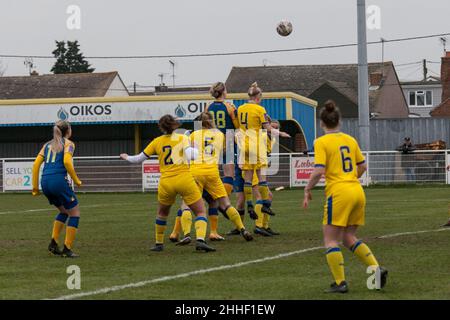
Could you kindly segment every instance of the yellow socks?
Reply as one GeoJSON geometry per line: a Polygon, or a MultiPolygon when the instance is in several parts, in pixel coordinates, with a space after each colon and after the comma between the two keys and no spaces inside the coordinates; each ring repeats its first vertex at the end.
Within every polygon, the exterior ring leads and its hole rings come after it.
{"type": "Polygon", "coordinates": [[[182,211],[180,208],[177,213],[177,217],[176,217],[172,233],[170,236],[172,239],[172,237],[174,238],[178,237],[179,234],[181,230],[181,219],[182,211]]]}
{"type": "Polygon", "coordinates": [[[262,200],[257,200],[256,203],[255,207],[255,211],[257,216],[257,220],[255,222],[256,227],[261,228],[263,228],[264,213],[262,211],[262,200]]]}
{"type": "Polygon", "coordinates": [[[245,200],[248,204],[248,202],[252,202],[253,199],[252,186],[251,182],[245,182],[244,185],[244,192],[245,200]]]}
{"type": "Polygon", "coordinates": [[[258,185],[258,189],[261,195],[261,199],[265,201],[269,199],[269,190],[267,181],[260,181],[258,185]]]}
{"type": "Polygon", "coordinates": [[[79,223],[79,221],[80,217],[70,217],[68,221],[68,224],[66,228],[66,233],[64,245],[69,249],[72,249],[73,245],[76,235],[79,223]]]}
{"type": "Polygon", "coordinates": [[[227,177],[223,177],[222,181],[228,195],[229,196],[230,196],[233,190],[233,177],[225,176],[227,177]]]}
{"type": "Polygon", "coordinates": [[[340,248],[338,247],[330,247],[326,252],[327,263],[328,263],[331,272],[335,280],[336,284],[338,284],[338,285],[343,281],[345,281],[344,266],[344,259],[340,248]]]}
{"type": "Polygon", "coordinates": [[[269,228],[270,215],[264,213],[263,220],[263,228],[265,229],[269,228]]]}
{"type": "Polygon", "coordinates": [[[216,234],[218,233],[217,228],[218,230],[218,209],[216,208],[209,208],[208,211],[208,216],[210,224],[210,231],[212,234],[216,234]]]}
{"type": "Polygon", "coordinates": [[[157,216],[155,224],[155,240],[156,244],[163,244],[164,240],[164,233],[167,226],[167,217],[157,216]]]}
{"type": "Polygon", "coordinates": [[[368,246],[360,240],[359,240],[352,246],[351,251],[367,266],[377,266],[379,265],[375,257],[368,246]]]}
{"type": "Polygon", "coordinates": [[[198,240],[205,240],[207,227],[207,218],[203,216],[197,216],[195,220],[196,238],[198,240]]]}
{"type": "Polygon", "coordinates": [[[183,233],[185,236],[189,234],[190,234],[192,226],[192,215],[190,210],[189,209],[185,209],[182,211],[181,220],[181,224],[183,233]]]}
{"type": "Polygon", "coordinates": [[[245,228],[242,222],[241,217],[239,213],[233,206],[229,206],[226,210],[226,214],[227,214],[231,222],[235,225],[237,230],[241,230],[244,228],[245,228]]]}
{"type": "Polygon", "coordinates": [[[65,213],[59,213],[56,217],[54,222],[53,224],[52,235],[52,239],[54,239],[58,244],[58,240],[64,226],[68,218],[68,215],[65,213]]]}

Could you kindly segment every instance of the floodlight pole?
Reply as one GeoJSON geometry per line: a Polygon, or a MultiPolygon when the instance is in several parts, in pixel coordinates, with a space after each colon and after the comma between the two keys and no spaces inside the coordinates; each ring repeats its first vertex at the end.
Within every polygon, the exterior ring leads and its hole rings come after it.
{"type": "Polygon", "coordinates": [[[358,99],[359,131],[359,141],[362,150],[370,151],[370,137],[369,108],[368,74],[367,53],[366,22],[366,9],[365,0],[357,0],[357,21],[358,43],[358,99]]]}

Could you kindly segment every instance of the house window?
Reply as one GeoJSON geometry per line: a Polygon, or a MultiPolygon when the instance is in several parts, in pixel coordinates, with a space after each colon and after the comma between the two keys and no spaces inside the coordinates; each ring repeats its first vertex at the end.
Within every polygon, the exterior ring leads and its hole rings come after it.
{"type": "Polygon", "coordinates": [[[416,107],[427,107],[432,106],[432,91],[430,90],[419,90],[417,91],[410,91],[409,94],[409,106],[416,107]]]}

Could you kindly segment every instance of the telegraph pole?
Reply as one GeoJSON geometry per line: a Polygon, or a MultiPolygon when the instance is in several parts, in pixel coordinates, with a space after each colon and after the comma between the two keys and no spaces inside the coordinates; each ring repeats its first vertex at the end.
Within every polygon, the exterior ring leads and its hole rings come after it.
{"type": "Polygon", "coordinates": [[[370,137],[369,108],[368,83],[367,45],[366,30],[366,11],[365,0],[357,0],[357,21],[358,43],[358,94],[359,136],[359,140],[362,150],[366,151],[370,151],[370,137]]]}

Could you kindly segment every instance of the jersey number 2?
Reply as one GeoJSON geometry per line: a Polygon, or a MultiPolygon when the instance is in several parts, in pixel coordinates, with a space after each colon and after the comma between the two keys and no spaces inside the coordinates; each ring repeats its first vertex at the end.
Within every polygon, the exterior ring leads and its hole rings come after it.
{"type": "Polygon", "coordinates": [[[347,173],[348,172],[352,172],[353,170],[352,160],[349,156],[350,152],[350,148],[347,146],[341,146],[340,149],[341,157],[342,161],[343,171],[347,173]]]}
{"type": "Polygon", "coordinates": [[[164,163],[165,165],[169,165],[173,164],[173,161],[171,157],[172,151],[172,147],[168,145],[165,146],[164,145],[162,149],[164,154],[165,153],[167,152],[167,153],[164,158],[164,163]]]}

